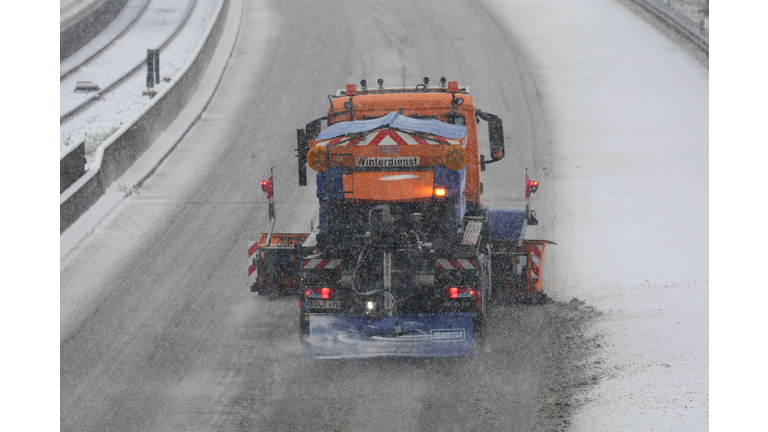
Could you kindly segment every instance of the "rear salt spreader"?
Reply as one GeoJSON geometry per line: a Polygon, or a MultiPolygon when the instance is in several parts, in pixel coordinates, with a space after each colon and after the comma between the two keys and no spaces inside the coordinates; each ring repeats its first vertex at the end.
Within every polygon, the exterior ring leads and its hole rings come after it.
{"type": "MultiPolygon", "coordinates": [[[[491,210],[480,204],[482,170],[505,157],[502,119],[476,109],[467,88],[441,78],[440,86],[429,86],[427,79],[413,89],[384,88],[380,79],[378,89],[349,85],[332,97],[328,115],[313,121],[298,131],[299,186],[307,186],[306,165],[317,172],[316,185],[320,204],[318,227],[304,234],[263,234],[260,241],[249,243],[249,284],[255,293],[299,292],[299,331],[313,358],[396,356],[464,356],[472,354],[473,339],[482,336],[491,297],[538,303],[546,298],[542,290],[541,271],[547,241],[525,240],[525,226],[539,223],[527,202],[525,210],[491,210]],[[477,126],[481,120],[488,124],[491,157],[488,161],[478,151],[477,126]]],[[[270,200],[270,218],[274,227],[272,176],[262,185],[270,200]]],[[[525,176],[527,201],[539,185],[525,176]]]]}

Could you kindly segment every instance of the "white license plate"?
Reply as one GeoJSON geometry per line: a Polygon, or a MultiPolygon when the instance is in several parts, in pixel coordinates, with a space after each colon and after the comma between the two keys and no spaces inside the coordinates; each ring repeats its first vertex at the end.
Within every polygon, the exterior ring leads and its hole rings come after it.
{"type": "Polygon", "coordinates": [[[341,302],[332,300],[306,300],[308,308],[341,308],[341,302]]]}

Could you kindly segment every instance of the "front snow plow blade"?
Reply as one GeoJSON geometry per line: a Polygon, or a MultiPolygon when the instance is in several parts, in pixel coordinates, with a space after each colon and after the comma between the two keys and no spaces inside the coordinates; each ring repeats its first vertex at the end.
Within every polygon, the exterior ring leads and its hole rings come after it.
{"type": "Polygon", "coordinates": [[[338,315],[316,314],[310,315],[310,354],[313,359],[365,358],[376,357],[450,357],[471,355],[473,342],[472,313],[444,313],[440,314],[405,314],[390,318],[373,318],[362,315],[338,315]]]}

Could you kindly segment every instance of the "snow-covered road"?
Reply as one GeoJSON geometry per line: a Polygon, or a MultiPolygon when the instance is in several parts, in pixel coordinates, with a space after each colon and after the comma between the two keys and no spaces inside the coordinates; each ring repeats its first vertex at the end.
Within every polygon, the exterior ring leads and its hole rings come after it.
{"type": "MultiPolygon", "coordinates": [[[[93,226],[75,225],[62,235],[61,294],[62,430],[116,428],[274,429],[316,425],[352,430],[366,429],[366,416],[409,430],[459,428],[545,430],[703,430],[707,429],[708,231],[708,71],[620,3],[610,0],[588,0],[574,4],[543,0],[488,1],[488,14],[478,10],[477,3],[458,0],[450,8],[437,1],[402,12],[376,3],[304,7],[298,3],[248,2],[243,36],[221,88],[203,119],[145,186],[93,226]],[[366,61],[368,73],[398,84],[405,64],[411,81],[443,75],[469,85],[482,109],[501,115],[511,139],[505,161],[486,170],[484,202],[493,207],[519,207],[521,196],[505,186],[519,184],[518,174],[526,166],[542,184],[533,202],[542,223],[530,235],[555,240],[560,245],[548,249],[544,269],[546,289],[557,300],[581,299],[586,305],[571,309],[561,302],[549,309],[498,309],[495,341],[478,361],[472,380],[446,378],[442,365],[406,365],[412,374],[395,375],[402,365],[386,364],[332,368],[340,377],[305,381],[295,374],[306,366],[292,334],[281,326],[293,324],[292,305],[255,298],[238,284],[244,241],[265,228],[263,198],[253,186],[270,165],[275,165],[280,207],[277,230],[301,230],[314,215],[312,190],[295,188],[293,152],[270,144],[295,142],[294,129],[325,110],[325,93],[359,79],[360,59],[366,61]],[[563,351],[555,322],[576,322],[591,314],[587,306],[601,314],[583,338],[578,324],[566,329],[575,352],[594,353],[594,357],[549,362],[548,343],[563,351]],[[564,378],[556,373],[583,374],[564,382],[596,381],[567,394],[578,408],[561,419],[553,415],[547,380],[564,378]],[[313,396],[332,395],[333,404],[353,408],[328,411],[313,396]],[[469,405],[444,397],[445,392],[461,392],[474,398],[469,405]],[[387,398],[371,398],[369,378],[376,378],[387,398]],[[325,27],[341,20],[350,24],[342,35],[325,27]],[[462,13],[461,29],[438,24],[455,20],[462,13]]],[[[475,368],[455,369],[461,375],[475,368]]]]}

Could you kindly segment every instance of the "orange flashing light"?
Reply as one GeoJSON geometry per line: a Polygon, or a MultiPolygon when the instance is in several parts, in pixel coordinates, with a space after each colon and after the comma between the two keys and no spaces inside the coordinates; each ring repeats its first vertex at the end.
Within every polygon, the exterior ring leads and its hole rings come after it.
{"type": "Polygon", "coordinates": [[[445,196],[446,192],[447,191],[443,188],[436,188],[434,192],[435,196],[440,197],[441,197],[445,196]]]}
{"type": "Polygon", "coordinates": [[[459,145],[454,144],[448,146],[444,149],[443,158],[443,162],[446,167],[453,170],[458,170],[465,166],[467,162],[467,151],[463,147],[459,145]]]}
{"type": "Polygon", "coordinates": [[[319,171],[324,171],[327,167],[326,160],[327,148],[324,146],[313,146],[307,154],[307,163],[312,170],[319,171]]]}
{"type": "Polygon", "coordinates": [[[354,84],[347,84],[346,87],[346,95],[349,96],[353,96],[357,95],[357,86],[354,84]]]}

